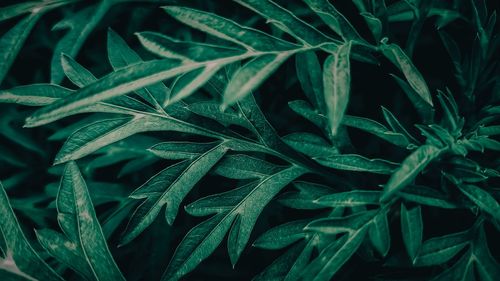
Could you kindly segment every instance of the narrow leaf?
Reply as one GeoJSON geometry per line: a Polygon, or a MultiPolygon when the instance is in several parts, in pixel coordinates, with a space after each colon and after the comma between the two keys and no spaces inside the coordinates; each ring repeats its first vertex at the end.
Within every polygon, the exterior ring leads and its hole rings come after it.
{"type": "Polygon", "coordinates": [[[394,44],[388,45],[382,45],[381,50],[384,55],[403,72],[404,75],[412,89],[427,103],[432,106],[433,106],[432,98],[429,90],[427,84],[423,78],[420,72],[415,67],[410,59],[398,45],[394,44]]]}
{"type": "Polygon", "coordinates": [[[327,167],[335,169],[351,171],[364,172],[368,172],[382,174],[391,174],[398,166],[397,164],[392,162],[381,159],[369,159],[359,155],[355,154],[346,154],[340,155],[331,156],[327,158],[314,158],[317,162],[327,167]]]}
{"type": "Polygon", "coordinates": [[[350,61],[351,41],[339,47],[335,55],[333,55],[327,58],[324,64],[323,77],[324,97],[327,108],[327,114],[332,135],[336,135],[346,110],[349,99],[350,89],[350,61]]]}
{"type": "Polygon", "coordinates": [[[42,13],[39,12],[31,14],[20,21],[12,28],[4,34],[0,39],[0,83],[2,82],[9,70],[16,57],[23,45],[34,26],[36,22],[40,19],[42,13]]]}
{"type": "Polygon", "coordinates": [[[407,251],[411,261],[415,263],[418,254],[422,243],[423,227],[422,217],[420,205],[409,210],[406,208],[404,204],[401,204],[401,225],[403,240],[407,251]]]}
{"type": "Polygon", "coordinates": [[[465,195],[473,202],[482,210],[491,215],[497,220],[500,220],[500,205],[496,199],[491,195],[488,192],[477,186],[468,184],[459,184],[458,186],[461,191],[465,195]]]}
{"type": "Polygon", "coordinates": [[[0,182],[0,213],[2,214],[2,218],[0,221],[0,231],[5,242],[6,249],[4,249],[7,255],[8,260],[0,259],[0,268],[5,263],[14,269],[14,272],[20,273],[24,276],[31,277],[34,281],[34,278],[53,281],[52,280],[62,281],[63,279],[50,267],[43,261],[27,240],[13,211],[6,193],[0,182]]]}
{"type": "Polygon", "coordinates": [[[224,92],[223,99],[223,106],[224,108],[229,106],[240,100],[257,88],[285,61],[289,57],[288,53],[284,52],[276,55],[271,54],[260,56],[250,61],[243,66],[233,75],[224,92]]]}
{"type": "Polygon", "coordinates": [[[384,193],[381,199],[382,202],[386,201],[394,195],[394,193],[405,187],[407,185],[431,162],[440,155],[443,150],[435,146],[429,145],[422,145],[415,150],[402,162],[400,167],[392,174],[388,182],[384,188],[384,193]]]}

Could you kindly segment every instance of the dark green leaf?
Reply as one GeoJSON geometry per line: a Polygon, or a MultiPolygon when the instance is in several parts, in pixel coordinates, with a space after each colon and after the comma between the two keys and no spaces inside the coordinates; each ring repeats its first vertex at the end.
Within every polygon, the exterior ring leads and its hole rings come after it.
{"type": "Polygon", "coordinates": [[[415,263],[421,247],[422,242],[423,228],[423,224],[420,205],[409,210],[406,208],[404,204],[401,204],[401,227],[403,239],[406,249],[412,263],[415,263]]]}

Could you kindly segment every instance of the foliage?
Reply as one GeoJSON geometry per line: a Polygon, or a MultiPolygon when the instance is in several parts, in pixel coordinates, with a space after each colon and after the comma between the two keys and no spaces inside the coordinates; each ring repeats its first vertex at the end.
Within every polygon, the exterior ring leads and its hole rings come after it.
{"type": "Polygon", "coordinates": [[[499,36],[494,1],[366,1],[303,0],[299,1],[244,0],[218,1],[42,0],[10,4],[0,8],[0,21],[5,30],[0,38],[0,94],[1,110],[0,174],[4,184],[0,186],[0,280],[249,280],[369,280],[496,280],[500,274],[500,246],[495,239],[500,231],[500,139],[499,36]],[[49,51],[51,59],[36,54],[49,51]]]}

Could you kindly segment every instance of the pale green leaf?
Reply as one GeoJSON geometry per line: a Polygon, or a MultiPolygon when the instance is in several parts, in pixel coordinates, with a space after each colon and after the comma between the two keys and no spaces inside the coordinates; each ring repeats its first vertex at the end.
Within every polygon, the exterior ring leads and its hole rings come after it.
{"type": "Polygon", "coordinates": [[[32,85],[27,85],[15,87],[7,90],[0,91],[0,102],[5,103],[13,103],[20,104],[28,106],[41,106],[50,104],[54,102],[59,99],[66,97],[72,93],[69,89],[53,84],[30,84],[32,85]]]}
{"type": "MultiPolygon", "coordinates": [[[[141,57],[127,45],[125,41],[116,33],[112,29],[108,29],[107,46],[108,57],[111,65],[114,70],[131,65],[142,61],[141,57]]],[[[152,105],[159,109],[168,101],[170,90],[162,83],[157,83],[145,88],[137,90],[136,93],[152,105]]]]}
{"type": "Polygon", "coordinates": [[[234,21],[206,12],[185,7],[169,6],[163,8],[167,13],[185,24],[202,31],[225,40],[227,40],[242,46],[251,51],[283,51],[292,49],[298,46],[293,44],[271,36],[258,30],[242,26],[234,21]]]}
{"type": "Polygon", "coordinates": [[[88,125],[74,132],[65,143],[57,155],[54,164],[58,164],[81,158],[105,146],[141,132],[169,130],[189,132],[192,131],[186,128],[183,129],[181,124],[177,124],[173,119],[167,119],[149,115],[140,115],[133,117],[126,117],[111,119],[103,119],[88,125]]]}
{"type": "Polygon", "coordinates": [[[415,150],[402,162],[400,167],[394,171],[391,176],[384,188],[384,193],[380,201],[386,201],[394,195],[398,191],[406,186],[413,181],[418,174],[425,169],[425,167],[441,154],[443,150],[435,146],[429,145],[422,145],[415,150]]]}
{"type": "Polygon", "coordinates": [[[349,42],[340,46],[335,54],[327,58],[323,67],[323,79],[324,97],[327,108],[327,114],[331,131],[333,136],[337,135],[338,129],[346,112],[349,99],[351,78],[350,75],[350,62],[351,42],[349,42]]]}
{"type": "Polygon", "coordinates": [[[195,70],[184,74],[178,77],[172,87],[171,92],[171,96],[169,102],[170,105],[181,100],[189,96],[195,92],[200,88],[216,74],[225,64],[220,64],[216,63],[214,64],[207,64],[204,68],[195,70]]]}
{"type": "Polygon", "coordinates": [[[244,53],[245,51],[241,49],[196,42],[181,41],[155,32],[140,32],[135,34],[143,46],[149,51],[156,55],[164,58],[179,59],[186,62],[190,62],[197,61],[197,62],[206,61],[227,57],[240,55],[244,53]]]}
{"type": "Polygon", "coordinates": [[[433,106],[432,98],[427,84],[421,74],[413,64],[410,59],[398,45],[394,44],[388,45],[382,45],[381,48],[382,53],[394,64],[401,70],[405,77],[411,87],[419,97],[431,106],[433,106]]]}
{"type": "Polygon", "coordinates": [[[224,92],[223,99],[223,107],[227,107],[242,99],[260,86],[290,55],[288,52],[283,52],[275,55],[273,54],[264,55],[253,59],[240,68],[232,77],[227,86],[224,92]]]}

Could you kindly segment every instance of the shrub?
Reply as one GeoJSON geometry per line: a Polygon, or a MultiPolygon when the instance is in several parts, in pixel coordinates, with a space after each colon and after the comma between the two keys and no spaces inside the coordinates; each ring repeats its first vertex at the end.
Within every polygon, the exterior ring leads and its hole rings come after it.
{"type": "Polygon", "coordinates": [[[334,1],[320,0],[286,1],[256,0],[210,1],[46,0],[16,3],[0,8],[0,20],[5,30],[0,40],[1,124],[0,160],[3,185],[0,189],[0,280],[264,280],[496,280],[500,276],[498,235],[500,228],[499,143],[500,91],[498,57],[499,42],[495,1],[334,1]]]}

